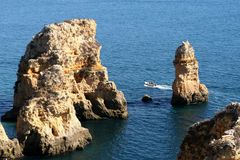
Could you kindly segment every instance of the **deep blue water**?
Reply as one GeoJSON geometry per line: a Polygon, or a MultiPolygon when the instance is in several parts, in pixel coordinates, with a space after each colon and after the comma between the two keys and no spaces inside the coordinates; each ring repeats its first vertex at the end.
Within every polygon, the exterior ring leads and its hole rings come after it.
{"type": "MultiPolygon", "coordinates": [[[[117,120],[89,121],[82,124],[89,129],[94,138],[91,144],[82,151],[78,151],[56,157],[56,159],[93,160],[154,160],[158,159],[165,160],[175,160],[179,147],[188,127],[196,121],[211,117],[219,110],[232,101],[240,101],[240,33],[240,0],[100,0],[40,0],[1,0],[0,5],[0,115],[10,109],[12,104],[13,86],[16,79],[16,73],[20,56],[24,54],[25,47],[33,35],[40,31],[44,24],[75,18],[94,18],[97,22],[97,37],[103,47],[101,53],[102,62],[108,69],[110,79],[115,81],[119,89],[123,91],[128,101],[129,119],[125,121],[117,120]],[[189,40],[195,49],[200,66],[200,79],[208,88],[210,92],[209,103],[202,105],[191,106],[180,108],[173,108],[170,103],[172,93],[170,90],[148,89],[143,86],[144,81],[152,80],[160,84],[170,85],[174,79],[174,70],[172,62],[176,49],[183,40],[189,40]],[[141,97],[145,94],[150,94],[154,99],[153,103],[145,104],[141,102],[141,97]]],[[[10,137],[15,137],[15,125],[11,123],[3,123],[10,137]]]]}

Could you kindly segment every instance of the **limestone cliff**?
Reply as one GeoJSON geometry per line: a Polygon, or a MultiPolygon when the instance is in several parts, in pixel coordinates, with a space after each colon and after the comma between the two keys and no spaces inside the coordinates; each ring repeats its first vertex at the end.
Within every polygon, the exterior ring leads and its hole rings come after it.
{"type": "Polygon", "coordinates": [[[214,116],[214,118],[205,121],[199,122],[190,127],[186,136],[184,139],[180,149],[181,150],[178,156],[178,160],[240,160],[240,118],[239,120],[240,112],[240,103],[233,103],[228,105],[224,111],[220,112],[214,116]]]}
{"type": "Polygon", "coordinates": [[[23,156],[22,153],[22,148],[21,148],[17,139],[10,140],[6,134],[4,129],[1,123],[0,125],[0,159],[12,159],[19,158],[23,156]]]}
{"type": "Polygon", "coordinates": [[[187,42],[183,42],[183,44],[177,48],[175,56],[175,60],[173,62],[176,70],[175,77],[176,75],[175,81],[174,81],[172,86],[173,90],[173,94],[171,103],[174,105],[178,105],[191,104],[205,102],[208,100],[208,90],[205,85],[200,83],[199,79],[198,70],[199,66],[198,65],[198,61],[196,60],[194,51],[192,47],[188,41],[187,42]]]}
{"type": "MultiPolygon", "coordinates": [[[[126,118],[128,114],[127,109],[127,104],[124,96],[122,92],[118,91],[114,83],[108,80],[108,76],[106,68],[101,65],[100,56],[100,51],[101,47],[95,38],[96,32],[96,24],[94,20],[86,19],[76,19],[58,23],[52,24],[45,26],[41,32],[36,35],[28,45],[25,54],[21,59],[17,76],[18,76],[15,86],[14,100],[13,109],[5,114],[2,118],[4,120],[15,120],[20,110],[27,102],[27,101],[35,98],[37,93],[39,98],[42,83],[49,83],[48,80],[50,79],[53,84],[49,84],[50,88],[56,87],[59,92],[64,92],[68,89],[67,94],[76,110],[76,114],[79,119],[90,119],[113,118],[126,118]],[[63,72],[63,76],[65,80],[55,78],[56,74],[52,73],[52,78],[44,79],[47,73],[52,72],[52,68],[54,65],[63,72]],[[69,87],[60,87],[61,84],[67,84],[69,87]]],[[[49,93],[41,93],[42,98],[49,96],[49,93]]],[[[52,92],[51,88],[48,92],[52,92]]]]}

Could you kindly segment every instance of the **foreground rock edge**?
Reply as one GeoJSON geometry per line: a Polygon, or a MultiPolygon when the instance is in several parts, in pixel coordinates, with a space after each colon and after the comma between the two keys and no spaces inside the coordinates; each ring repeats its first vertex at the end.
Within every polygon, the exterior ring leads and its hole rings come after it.
{"type": "Polygon", "coordinates": [[[178,156],[178,160],[210,160],[240,160],[240,118],[239,120],[240,112],[240,103],[235,102],[230,104],[222,111],[218,113],[211,119],[196,123],[189,128],[188,132],[183,141],[180,148],[180,152],[178,156]]]}

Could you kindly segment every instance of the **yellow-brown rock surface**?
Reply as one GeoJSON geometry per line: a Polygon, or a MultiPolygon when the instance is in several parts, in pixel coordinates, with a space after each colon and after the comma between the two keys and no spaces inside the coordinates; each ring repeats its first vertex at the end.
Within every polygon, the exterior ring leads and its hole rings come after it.
{"type": "Polygon", "coordinates": [[[173,61],[175,68],[176,72],[175,73],[176,78],[175,79],[172,86],[173,90],[173,94],[171,103],[174,105],[178,105],[191,104],[206,102],[208,99],[208,91],[207,87],[203,84],[200,83],[198,71],[199,65],[198,67],[198,62],[195,57],[195,54],[193,48],[189,42],[187,41],[188,42],[183,42],[183,44],[177,48],[175,56],[175,60],[173,61]]]}
{"type": "MultiPolygon", "coordinates": [[[[94,20],[88,19],[75,19],[59,23],[51,24],[44,27],[42,31],[35,36],[32,41],[28,44],[25,55],[21,59],[18,72],[18,78],[15,85],[15,89],[13,109],[5,114],[2,118],[4,120],[15,120],[21,108],[25,105],[27,100],[32,99],[33,95],[41,89],[41,83],[47,83],[47,81],[43,79],[44,74],[54,65],[59,65],[64,73],[65,77],[69,77],[64,81],[60,80],[55,82],[59,92],[68,89],[69,95],[76,110],[77,117],[80,119],[90,119],[113,118],[127,118],[128,114],[127,109],[127,104],[124,96],[122,92],[118,91],[114,83],[108,80],[108,76],[106,68],[101,65],[100,56],[100,51],[101,47],[95,38],[96,32],[96,24],[94,20]],[[67,88],[58,88],[61,83],[69,84],[67,88]]],[[[51,83],[49,87],[53,87],[51,83]]]]}
{"type": "Polygon", "coordinates": [[[19,141],[23,144],[24,148],[23,153],[26,155],[54,155],[77,149],[81,149],[91,141],[91,136],[88,129],[82,127],[80,122],[76,116],[74,105],[72,98],[74,96],[71,92],[73,88],[72,87],[71,83],[66,83],[74,80],[70,75],[66,75],[61,65],[53,65],[47,69],[40,75],[39,79],[41,79],[38,84],[39,89],[33,93],[33,95],[24,105],[20,110],[20,113],[17,119],[17,137],[19,141]]]}
{"type": "Polygon", "coordinates": [[[96,32],[96,24],[94,20],[88,19],[74,19],[60,23],[56,23],[45,26],[32,40],[28,45],[25,54],[21,59],[19,66],[15,88],[13,109],[7,113],[1,118],[4,120],[17,120],[17,137],[23,148],[24,155],[54,155],[77,149],[81,149],[91,141],[91,136],[88,130],[82,127],[79,119],[121,118],[126,118],[128,114],[127,110],[126,101],[122,92],[118,91],[114,83],[108,80],[107,72],[105,67],[101,65],[100,56],[100,51],[101,47],[95,38],[96,32]]]}
{"type": "Polygon", "coordinates": [[[178,160],[240,160],[240,118],[239,120],[240,112],[240,103],[232,103],[227,106],[225,110],[218,113],[212,119],[199,122],[190,127],[187,134],[184,139],[182,143],[180,148],[180,152],[178,156],[178,160]]]}
{"type": "Polygon", "coordinates": [[[6,134],[4,129],[1,123],[0,125],[0,159],[12,159],[19,158],[23,156],[22,153],[22,148],[21,148],[17,139],[10,140],[6,134]]]}

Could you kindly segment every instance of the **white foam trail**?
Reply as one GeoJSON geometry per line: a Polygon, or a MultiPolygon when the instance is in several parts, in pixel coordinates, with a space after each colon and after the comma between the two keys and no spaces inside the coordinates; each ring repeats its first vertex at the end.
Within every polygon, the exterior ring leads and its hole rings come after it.
{"type": "Polygon", "coordinates": [[[172,90],[172,86],[168,85],[157,85],[156,88],[163,90],[172,90]]]}

